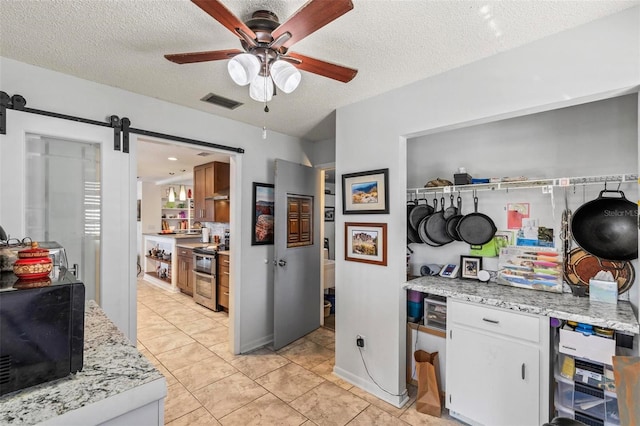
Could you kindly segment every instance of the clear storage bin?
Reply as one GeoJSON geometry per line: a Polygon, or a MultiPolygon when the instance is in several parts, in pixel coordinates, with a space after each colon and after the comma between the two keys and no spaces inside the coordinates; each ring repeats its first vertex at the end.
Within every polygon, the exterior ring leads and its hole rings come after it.
{"type": "Polygon", "coordinates": [[[446,325],[447,309],[446,302],[441,301],[433,299],[429,297],[424,299],[424,325],[428,327],[440,330],[446,330],[446,325]]]}

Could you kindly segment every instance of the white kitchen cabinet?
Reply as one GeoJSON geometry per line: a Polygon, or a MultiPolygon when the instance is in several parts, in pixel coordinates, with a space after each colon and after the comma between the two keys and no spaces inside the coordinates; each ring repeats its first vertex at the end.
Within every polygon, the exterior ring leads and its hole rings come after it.
{"type": "Polygon", "coordinates": [[[529,425],[537,426],[548,420],[549,404],[549,381],[548,374],[549,352],[548,323],[540,317],[449,299],[447,311],[447,328],[446,405],[451,415],[471,424],[496,426],[529,425]]]}

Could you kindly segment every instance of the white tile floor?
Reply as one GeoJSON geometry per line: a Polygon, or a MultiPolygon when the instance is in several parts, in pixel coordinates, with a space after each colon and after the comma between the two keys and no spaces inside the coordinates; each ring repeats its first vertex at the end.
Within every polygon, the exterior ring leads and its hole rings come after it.
{"type": "Polygon", "coordinates": [[[417,412],[415,408],[415,388],[411,387],[412,400],[402,408],[397,408],[340,379],[332,373],[334,362],[334,332],[323,327],[276,352],[266,347],[245,355],[233,355],[228,350],[228,316],[222,312],[213,312],[194,303],[192,298],[182,294],[170,294],[139,279],[138,284],[138,348],[167,377],[168,395],[165,402],[165,423],[172,426],[187,425],[368,425],[458,425],[451,419],[433,417],[417,412]]]}

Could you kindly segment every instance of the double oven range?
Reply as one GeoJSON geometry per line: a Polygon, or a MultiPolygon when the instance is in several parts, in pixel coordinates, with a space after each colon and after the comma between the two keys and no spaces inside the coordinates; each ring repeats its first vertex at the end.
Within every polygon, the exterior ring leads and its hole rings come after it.
{"type": "Polygon", "coordinates": [[[218,311],[217,300],[217,246],[207,246],[209,247],[193,248],[193,265],[194,283],[193,298],[195,302],[212,310],[218,311]]]}

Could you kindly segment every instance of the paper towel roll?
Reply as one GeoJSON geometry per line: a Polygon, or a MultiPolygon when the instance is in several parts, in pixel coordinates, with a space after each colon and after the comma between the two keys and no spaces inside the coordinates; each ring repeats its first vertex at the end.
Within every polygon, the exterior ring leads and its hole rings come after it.
{"type": "Polygon", "coordinates": [[[205,227],[203,227],[202,230],[202,242],[209,242],[209,232],[210,232],[209,228],[205,227]]]}

